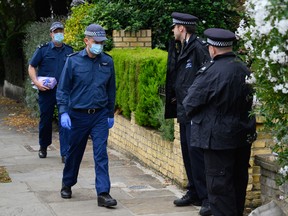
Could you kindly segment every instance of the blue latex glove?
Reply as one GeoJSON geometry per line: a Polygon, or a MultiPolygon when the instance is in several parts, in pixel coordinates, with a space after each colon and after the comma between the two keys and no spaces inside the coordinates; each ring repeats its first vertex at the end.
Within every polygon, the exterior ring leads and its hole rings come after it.
{"type": "Polygon", "coordinates": [[[62,127],[70,130],[71,128],[71,120],[68,114],[68,112],[67,114],[66,112],[62,114],[61,117],[61,125],[62,127]]]}
{"type": "Polygon", "coordinates": [[[109,129],[113,127],[114,123],[114,118],[108,118],[108,125],[109,129]]]}

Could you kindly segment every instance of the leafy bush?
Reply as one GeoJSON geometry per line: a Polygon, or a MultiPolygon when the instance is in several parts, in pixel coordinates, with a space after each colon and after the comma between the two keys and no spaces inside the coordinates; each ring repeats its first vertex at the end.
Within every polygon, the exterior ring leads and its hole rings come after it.
{"type": "Polygon", "coordinates": [[[167,140],[172,141],[174,140],[174,119],[165,119],[163,114],[165,111],[165,106],[163,100],[160,101],[160,105],[157,110],[156,108],[154,115],[154,118],[158,120],[160,124],[159,130],[163,138],[167,140]]]}
{"type": "Polygon", "coordinates": [[[273,151],[278,153],[278,161],[282,167],[280,171],[282,175],[281,183],[288,180],[288,105],[288,59],[287,55],[288,45],[288,0],[266,0],[262,1],[252,0],[247,0],[245,4],[246,10],[246,19],[241,21],[238,30],[238,34],[245,42],[244,46],[248,52],[248,58],[250,59],[253,72],[253,77],[248,81],[254,82],[257,98],[260,102],[258,108],[254,111],[258,112],[266,118],[265,127],[272,131],[274,135],[275,144],[273,151]]]}
{"type": "Polygon", "coordinates": [[[160,127],[160,121],[154,116],[155,110],[159,109],[161,101],[160,95],[158,93],[159,86],[163,85],[165,81],[165,77],[167,60],[167,52],[156,49],[153,50],[149,49],[138,48],[136,49],[114,49],[109,52],[113,57],[116,71],[116,85],[117,89],[116,100],[116,105],[122,112],[124,116],[129,117],[133,110],[135,113],[135,120],[139,125],[150,126],[156,128],[160,127]]]}
{"type": "Polygon", "coordinates": [[[93,23],[93,16],[91,8],[92,9],[93,5],[88,5],[90,4],[86,3],[79,6],[71,8],[72,16],[69,17],[65,24],[65,42],[73,47],[74,50],[79,50],[83,49],[85,46],[84,40],[83,42],[85,27],[92,23],[93,23]]]}

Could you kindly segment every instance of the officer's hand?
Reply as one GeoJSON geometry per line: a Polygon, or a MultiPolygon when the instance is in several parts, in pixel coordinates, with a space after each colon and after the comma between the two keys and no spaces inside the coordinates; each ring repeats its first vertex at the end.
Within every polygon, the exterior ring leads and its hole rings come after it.
{"type": "Polygon", "coordinates": [[[45,86],[45,83],[37,81],[38,82],[34,82],[37,87],[40,91],[45,91],[51,89],[47,86],[45,86]]]}
{"type": "Polygon", "coordinates": [[[114,123],[114,118],[108,118],[108,125],[109,129],[113,127],[114,123]]]}
{"type": "Polygon", "coordinates": [[[66,112],[62,114],[61,117],[61,125],[62,127],[70,130],[71,128],[71,120],[68,114],[68,112],[67,114],[66,112]]]}

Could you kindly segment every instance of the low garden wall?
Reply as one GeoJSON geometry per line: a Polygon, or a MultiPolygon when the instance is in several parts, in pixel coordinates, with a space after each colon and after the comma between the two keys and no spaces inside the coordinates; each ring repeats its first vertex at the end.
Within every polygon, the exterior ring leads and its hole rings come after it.
{"type": "MultiPolygon", "coordinates": [[[[154,130],[139,126],[135,122],[134,114],[132,113],[131,120],[126,118],[121,115],[115,115],[115,126],[110,130],[109,141],[109,145],[110,147],[138,160],[143,165],[152,169],[164,177],[168,178],[177,184],[183,187],[187,184],[187,179],[183,165],[179,134],[179,125],[175,122],[174,134],[175,138],[173,142],[163,140],[160,134],[154,130]]],[[[249,181],[247,189],[246,207],[252,209],[261,205],[260,176],[260,166],[255,164],[255,155],[260,154],[266,154],[271,152],[269,146],[271,141],[268,135],[262,132],[258,132],[258,139],[253,143],[250,162],[251,168],[249,168],[249,181]]],[[[258,130],[261,130],[262,124],[261,119],[258,118],[258,130]]]]}
{"type": "Polygon", "coordinates": [[[277,183],[277,171],[281,168],[275,162],[275,158],[276,157],[271,154],[265,154],[261,155],[257,155],[255,159],[255,163],[259,166],[261,167],[261,176],[260,180],[261,186],[261,199],[263,204],[269,203],[272,200],[277,203],[277,204],[285,214],[286,215],[288,215],[288,200],[287,196],[288,192],[288,184],[286,183],[280,186],[277,183]]]}

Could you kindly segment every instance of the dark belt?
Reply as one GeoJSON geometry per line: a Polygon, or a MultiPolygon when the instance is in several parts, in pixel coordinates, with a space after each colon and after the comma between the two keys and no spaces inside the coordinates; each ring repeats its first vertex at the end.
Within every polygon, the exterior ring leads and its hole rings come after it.
{"type": "Polygon", "coordinates": [[[90,114],[93,114],[100,110],[100,108],[88,109],[79,109],[75,108],[77,109],[73,108],[72,110],[78,112],[90,114]]]}

